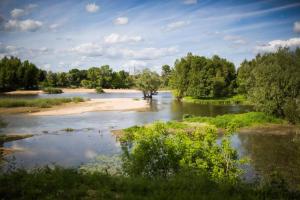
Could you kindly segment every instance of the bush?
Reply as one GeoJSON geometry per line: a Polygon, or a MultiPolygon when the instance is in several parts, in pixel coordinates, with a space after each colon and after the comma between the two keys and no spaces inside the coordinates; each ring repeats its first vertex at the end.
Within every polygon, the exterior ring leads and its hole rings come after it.
{"type": "Polygon", "coordinates": [[[104,93],[104,89],[103,91],[102,87],[97,87],[95,89],[97,94],[98,93],[104,93]]]}
{"type": "Polygon", "coordinates": [[[221,145],[217,145],[217,131],[215,127],[210,125],[199,127],[194,131],[189,134],[181,129],[182,127],[173,122],[172,124],[158,122],[150,126],[142,128],[137,127],[127,130],[125,137],[126,144],[123,147],[124,152],[123,157],[123,168],[126,173],[132,176],[157,177],[169,177],[184,171],[192,171],[198,174],[208,174],[210,178],[218,182],[222,181],[237,182],[241,171],[237,166],[243,161],[238,159],[236,150],[231,147],[229,139],[230,133],[222,138],[221,145]],[[133,145],[128,145],[131,141],[133,145]]]}
{"type": "Polygon", "coordinates": [[[47,87],[49,88],[44,88],[43,91],[44,93],[51,94],[60,94],[64,92],[60,89],[58,88],[47,87]]]}
{"type": "Polygon", "coordinates": [[[300,99],[288,99],[285,104],[283,108],[285,118],[290,122],[294,124],[297,124],[295,123],[300,122],[300,99]]]}

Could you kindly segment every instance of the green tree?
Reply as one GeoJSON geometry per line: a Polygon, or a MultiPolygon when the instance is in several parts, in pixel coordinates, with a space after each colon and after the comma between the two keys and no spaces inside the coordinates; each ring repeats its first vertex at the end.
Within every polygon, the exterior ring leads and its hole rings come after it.
{"type": "Polygon", "coordinates": [[[161,76],[162,80],[162,87],[169,87],[169,83],[171,75],[171,73],[172,71],[170,66],[168,65],[163,65],[162,68],[161,76]]]}
{"type": "Polygon", "coordinates": [[[136,86],[143,92],[144,98],[152,98],[152,95],[156,93],[160,85],[160,79],[159,75],[155,72],[150,71],[149,69],[144,69],[141,74],[139,74],[137,79],[136,82],[136,86]]]}
{"type": "Polygon", "coordinates": [[[245,61],[240,67],[238,75],[239,90],[245,92],[250,100],[255,104],[255,108],[260,111],[282,117],[286,117],[290,121],[295,123],[295,119],[299,118],[300,114],[299,110],[300,80],[300,50],[291,51],[285,48],[280,48],[276,53],[265,53],[265,54],[256,56],[256,58],[249,62],[245,61]]]}

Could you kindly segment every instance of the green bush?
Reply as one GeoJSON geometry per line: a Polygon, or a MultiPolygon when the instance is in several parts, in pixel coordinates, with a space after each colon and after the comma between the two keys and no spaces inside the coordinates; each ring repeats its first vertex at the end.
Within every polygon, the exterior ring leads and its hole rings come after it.
{"type": "Polygon", "coordinates": [[[221,181],[237,182],[242,171],[237,167],[244,161],[238,159],[236,150],[231,147],[229,139],[230,133],[222,138],[221,145],[217,145],[217,131],[215,127],[210,125],[199,127],[194,131],[188,134],[179,127],[176,132],[177,126],[163,123],[158,122],[150,126],[142,128],[135,127],[126,132],[125,136],[127,144],[123,148],[124,152],[123,157],[123,168],[124,172],[132,176],[159,177],[169,177],[184,171],[192,171],[199,174],[208,174],[210,178],[218,182],[221,181]],[[128,145],[131,141],[132,145],[128,145]],[[170,127],[173,129],[171,132],[170,127]]]}
{"type": "Polygon", "coordinates": [[[59,94],[63,93],[62,89],[49,87],[48,88],[44,88],[43,91],[44,93],[51,94],[59,94]]]}
{"type": "Polygon", "coordinates": [[[300,99],[288,99],[285,104],[283,109],[285,118],[290,122],[294,124],[300,122],[300,99]]]}
{"type": "Polygon", "coordinates": [[[96,92],[97,93],[104,93],[104,91],[102,87],[97,87],[95,88],[96,92]]]}

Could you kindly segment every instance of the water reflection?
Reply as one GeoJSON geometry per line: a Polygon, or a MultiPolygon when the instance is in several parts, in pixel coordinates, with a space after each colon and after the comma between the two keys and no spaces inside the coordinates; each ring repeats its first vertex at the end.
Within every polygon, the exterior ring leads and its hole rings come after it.
{"type": "MultiPolygon", "coordinates": [[[[24,139],[3,144],[4,148],[13,148],[21,150],[5,157],[11,161],[14,156],[17,167],[21,166],[27,168],[35,166],[41,166],[53,163],[64,166],[76,166],[87,162],[97,154],[110,155],[120,153],[120,148],[115,138],[110,131],[114,129],[120,129],[136,125],[140,125],[152,122],[156,120],[161,120],[165,121],[182,119],[183,114],[189,114],[207,116],[214,116],[226,113],[237,113],[250,111],[252,107],[246,106],[231,106],[227,105],[221,106],[205,105],[201,105],[189,103],[182,103],[172,98],[171,93],[163,92],[155,96],[150,103],[150,109],[145,112],[137,112],[133,111],[125,112],[93,112],[74,115],[62,116],[40,116],[14,115],[2,116],[5,121],[9,122],[7,127],[0,134],[34,134],[34,137],[24,139]],[[61,131],[67,128],[75,129],[75,131],[69,132],[61,131]]],[[[57,95],[51,95],[43,94],[26,96],[26,98],[65,97],[69,97],[80,96],[88,98],[140,98],[143,96],[139,93],[130,93],[126,94],[118,93],[110,94],[78,93],[74,94],[70,93],[64,93],[57,95]]]]}

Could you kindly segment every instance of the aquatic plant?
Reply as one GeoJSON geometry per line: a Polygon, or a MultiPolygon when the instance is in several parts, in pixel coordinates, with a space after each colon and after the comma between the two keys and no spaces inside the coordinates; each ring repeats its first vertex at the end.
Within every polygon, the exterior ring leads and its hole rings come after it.
{"type": "Polygon", "coordinates": [[[43,91],[44,93],[51,94],[59,94],[63,93],[62,89],[50,87],[46,88],[44,88],[43,91]]]}
{"type": "Polygon", "coordinates": [[[236,95],[231,97],[217,98],[203,98],[201,99],[195,98],[188,96],[183,98],[182,101],[185,102],[191,103],[204,104],[222,105],[235,104],[251,105],[251,103],[244,97],[246,96],[240,95],[236,95]]]}
{"type": "Polygon", "coordinates": [[[95,89],[97,94],[98,93],[101,94],[99,93],[104,93],[104,91],[102,87],[96,87],[95,89]]]}

